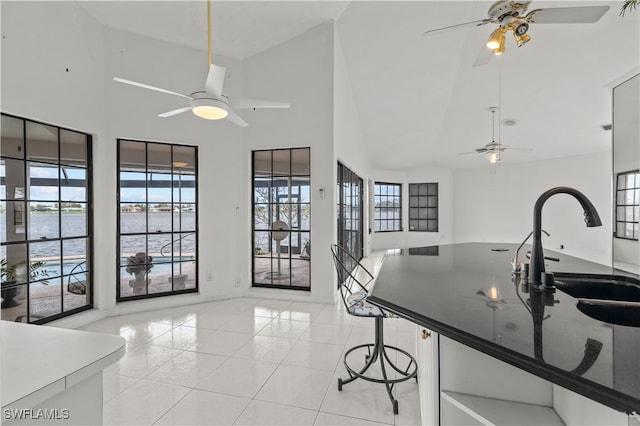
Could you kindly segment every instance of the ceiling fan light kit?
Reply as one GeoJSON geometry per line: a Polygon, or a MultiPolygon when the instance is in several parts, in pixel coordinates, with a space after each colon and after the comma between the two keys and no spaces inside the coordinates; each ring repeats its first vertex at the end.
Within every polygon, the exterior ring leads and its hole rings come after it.
{"type": "Polygon", "coordinates": [[[483,49],[474,63],[474,67],[488,64],[493,55],[500,55],[505,52],[506,34],[512,32],[517,46],[520,47],[530,41],[531,37],[528,33],[531,24],[557,24],[596,23],[609,10],[610,6],[586,6],[536,9],[526,13],[531,0],[512,1],[508,0],[498,0],[490,6],[487,13],[488,18],[462,23],[425,31],[422,36],[430,35],[440,31],[447,31],[489,24],[498,24],[498,28],[494,30],[486,43],[487,49],[483,49]]]}
{"type": "Polygon", "coordinates": [[[191,103],[193,113],[199,117],[209,120],[217,120],[225,118],[228,116],[228,111],[229,105],[222,100],[216,99],[207,94],[205,90],[193,93],[191,103]]]}

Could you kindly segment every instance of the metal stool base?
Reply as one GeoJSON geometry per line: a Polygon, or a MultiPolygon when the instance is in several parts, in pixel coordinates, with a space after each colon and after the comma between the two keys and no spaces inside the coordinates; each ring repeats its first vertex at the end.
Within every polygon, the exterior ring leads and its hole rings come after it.
{"type": "Polygon", "coordinates": [[[370,344],[364,344],[356,346],[348,350],[344,356],[344,364],[348,372],[350,377],[346,379],[338,378],[338,390],[341,391],[343,386],[357,379],[361,379],[376,383],[384,383],[389,397],[392,404],[394,414],[398,414],[398,402],[393,395],[393,388],[395,384],[409,380],[416,377],[417,371],[417,364],[415,358],[404,350],[396,347],[384,344],[383,339],[383,317],[375,317],[375,342],[370,344]],[[360,370],[356,370],[348,364],[348,357],[354,351],[363,348],[367,348],[368,355],[365,356],[366,362],[364,366],[360,370]],[[395,351],[404,355],[409,362],[406,369],[402,370],[390,360],[387,350],[395,351]],[[382,374],[382,378],[369,376],[365,374],[370,367],[375,364],[379,359],[382,374]],[[395,372],[399,373],[400,377],[394,379],[387,377],[387,371],[385,364],[392,368],[395,372]]]}

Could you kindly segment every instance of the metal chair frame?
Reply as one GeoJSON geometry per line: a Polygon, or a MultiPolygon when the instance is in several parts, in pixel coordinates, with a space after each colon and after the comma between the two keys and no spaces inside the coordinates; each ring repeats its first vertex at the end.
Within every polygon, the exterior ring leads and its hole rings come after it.
{"type": "Polygon", "coordinates": [[[340,293],[347,312],[352,315],[363,317],[373,317],[375,321],[375,332],[374,343],[357,345],[346,351],[344,357],[344,364],[349,375],[348,379],[338,378],[338,390],[341,391],[343,386],[357,379],[361,379],[376,383],[384,383],[388,395],[391,401],[394,414],[398,414],[398,402],[393,395],[393,391],[395,384],[415,378],[417,374],[417,364],[415,358],[404,350],[384,343],[383,328],[383,319],[390,315],[381,308],[375,308],[380,312],[369,316],[353,314],[353,309],[356,304],[365,302],[369,292],[369,288],[375,278],[353,255],[343,248],[334,244],[331,249],[338,276],[340,293]],[[352,352],[366,347],[365,366],[357,370],[349,365],[348,358],[352,352]],[[392,362],[386,350],[402,354],[409,360],[407,367],[402,369],[392,362]],[[370,367],[375,364],[379,360],[382,374],[382,378],[372,376],[366,374],[370,367]],[[388,376],[385,362],[400,375],[395,379],[388,376]],[[345,265],[344,258],[351,261],[355,267],[351,269],[345,265]],[[344,281],[340,282],[342,276],[344,281]]]}

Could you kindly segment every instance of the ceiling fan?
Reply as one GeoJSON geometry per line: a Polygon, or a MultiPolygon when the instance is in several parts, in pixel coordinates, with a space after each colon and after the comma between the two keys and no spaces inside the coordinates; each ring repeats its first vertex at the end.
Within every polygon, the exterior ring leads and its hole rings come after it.
{"type": "Polygon", "coordinates": [[[476,149],[473,151],[461,153],[457,155],[463,155],[475,153],[481,154],[485,154],[488,161],[492,164],[500,163],[502,160],[502,152],[508,149],[510,150],[528,152],[532,150],[528,148],[513,148],[495,141],[495,114],[498,109],[497,107],[490,107],[489,110],[492,114],[492,141],[484,146],[476,149]]]}
{"type": "Polygon", "coordinates": [[[235,113],[233,109],[281,108],[289,108],[291,104],[283,102],[276,102],[243,98],[231,98],[223,93],[223,89],[226,72],[226,68],[212,63],[211,34],[211,0],[207,1],[208,73],[204,88],[195,89],[190,95],[183,94],[141,83],[117,77],[112,80],[122,83],[169,94],[189,99],[190,105],[157,115],[164,118],[173,116],[190,110],[199,117],[210,120],[214,120],[226,118],[238,126],[246,127],[248,123],[235,113]]]}
{"type": "Polygon", "coordinates": [[[517,46],[520,47],[532,39],[528,33],[530,24],[561,24],[584,23],[596,23],[609,10],[610,6],[584,6],[576,7],[544,8],[536,9],[526,13],[531,0],[523,0],[517,1],[501,0],[495,2],[488,10],[488,18],[462,23],[425,31],[423,36],[439,32],[448,31],[474,26],[482,26],[490,23],[499,25],[492,33],[486,43],[486,47],[480,52],[473,65],[474,67],[488,64],[494,55],[501,55],[505,50],[505,36],[508,32],[512,32],[517,46]]]}

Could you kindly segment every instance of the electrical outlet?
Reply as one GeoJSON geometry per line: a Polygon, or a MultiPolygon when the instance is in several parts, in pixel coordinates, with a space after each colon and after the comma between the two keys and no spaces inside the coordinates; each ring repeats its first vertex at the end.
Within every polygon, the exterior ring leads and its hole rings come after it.
{"type": "Polygon", "coordinates": [[[211,271],[207,271],[206,274],[206,280],[208,281],[212,281],[213,279],[213,273],[211,271]]]}

